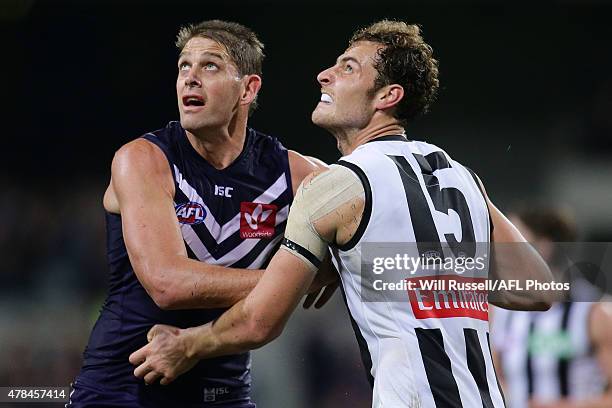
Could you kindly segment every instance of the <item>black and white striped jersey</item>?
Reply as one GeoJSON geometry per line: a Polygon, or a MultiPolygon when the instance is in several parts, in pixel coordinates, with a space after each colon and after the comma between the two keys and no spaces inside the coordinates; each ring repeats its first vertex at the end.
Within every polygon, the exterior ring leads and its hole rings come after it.
{"type": "MultiPolygon", "coordinates": [[[[486,293],[479,294],[439,291],[427,294],[408,290],[399,293],[402,298],[364,299],[361,295],[363,275],[361,271],[365,247],[372,243],[412,243],[407,249],[414,258],[433,251],[446,256],[449,247],[464,253],[476,251],[475,243],[483,243],[487,254],[490,237],[490,220],[486,203],[472,172],[452,159],[440,148],[423,142],[409,141],[404,136],[385,136],[364,144],[338,162],[352,170],[360,177],[367,195],[363,218],[355,236],[346,244],[334,248],[334,261],[340,273],[345,298],[373,387],[373,407],[499,408],[504,406],[503,396],[495,374],[489,347],[488,308],[486,293]]],[[[437,273],[436,278],[445,279],[437,273]]]]}
{"type": "Polygon", "coordinates": [[[528,408],[530,398],[542,402],[551,402],[564,398],[570,398],[577,401],[602,394],[605,390],[606,380],[595,357],[589,335],[589,315],[593,306],[593,302],[567,302],[554,304],[547,312],[532,312],[512,311],[494,308],[491,328],[493,348],[499,355],[507,397],[508,406],[512,408],[528,408]]]}

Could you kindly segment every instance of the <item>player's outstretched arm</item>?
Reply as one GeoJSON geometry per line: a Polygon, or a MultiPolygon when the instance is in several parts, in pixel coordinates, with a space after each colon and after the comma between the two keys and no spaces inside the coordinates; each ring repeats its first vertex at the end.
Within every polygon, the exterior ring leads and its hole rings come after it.
{"type": "Polygon", "coordinates": [[[237,304],[209,326],[194,328],[191,354],[200,359],[241,352],[260,347],[268,343],[280,335],[289,317],[307,291],[316,274],[316,268],[310,263],[305,262],[290,251],[280,249],[273,258],[257,286],[247,298],[237,304]]]}
{"type": "Polygon", "coordinates": [[[163,153],[158,147],[143,139],[138,139],[125,145],[116,153],[112,163],[111,184],[104,200],[108,211],[121,213],[124,238],[129,257],[138,279],[156,304],[163,309],[207,308],[228,307],[245,297],[256,284],[263,271],[235,269],[207,264],[188,258],[174,210],[174,182],[168,163],[163,153]]]}
{"type": "Polygon", "coordinates": [[[148,334],[149,343],[129,356],[129,361],[135,366],[134,375],[143,378],[148,385],[160,379],[162,385],[168,384],[190,369],[201,359],[230,354],[235,354],[260,347],[276,338],[281,332],[288,318],[306,292],[315,274],[315,270],[287,251],[279,250],[273,258],[259,283],[247,297],[236,304],[215,321],[202,326],[184,329],[163,325],[155,325],[148,334]]]}
{"type": "MultiPolygon", "coordinates": [[[[494,279],[507,280],[520,280],[524,286],[527,279],[532,279],[543,283],[552,281],[553,277],[547,264],[538,253],[526,240],[518,230],[490,200],[487,195],[482,182],[478,180],[485,197],[493,226],[493,231],[491,236],[493,256],[492,274],[494,279]]],[[[552,301],[551,293],[543,291],[511,290],[497,291],[493,297],[490,293],[489,299],[492,304],[505,309],[520,310],[544,311],[550,308],[552,301]]]]}
{"type": "MultiPolygon", "coordinates": [[[[214,322],[194,328],[182,329],[166,326],[153,326],[149,344],[130,355],[130,362],[137,366],[133,374],[150,383],[162,378],[162,384],[167,384],[192,367],[200,359],[236,353],[259,347],[271,341],[280,334],[287,320],[314,278],[315,272],[326,255],[328,243],[337,240],[336,233],[343,227],[342,220],[359,220],[362,216],[318,205],[330,201],[324,192],[336,193],[340,191],[347,197],[363,201],[363,188],[359,197],[358,189],[350,190],[355,183],[360,184],[359,180],[337,181],[330,177],[315,177],[309,176],[299,190],[290,212],[286,233],[286,238],[280,250],[276,253],[258,284],[249,295],[226,312],[214,322]],[[334,190],[328,187],[343,186],[342,182],[347,187],[334,190]]],[[[361,212],[364,207],[340,198],[332,202],[337,207],[361,212]]]]}

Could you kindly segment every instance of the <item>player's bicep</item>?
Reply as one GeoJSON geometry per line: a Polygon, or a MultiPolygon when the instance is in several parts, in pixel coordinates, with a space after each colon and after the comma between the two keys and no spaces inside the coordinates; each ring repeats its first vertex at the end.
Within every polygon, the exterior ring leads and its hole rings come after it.
{"type": "Polygon", "coordinates": [[[176,219],[171,189],[172,185],[170,170],[161,151],[147,141],[139,140],[123,147],[115,156],[112,167],[112,181],[121,212],[123,233],[130,260],[140,280],[146,287],[155,282],[149,282],[156,267],[162,266],[173,256],[186,254],[180,231],[176,219]]]}
{"type": "Polygon", "coordinates": [[[306,178],[298,190],[291,208],[285,234],[285,239],[281,248],[290,252],[308,264],[313,270],[317,270],[327,253],[328,245],[336,243],[337,232],[344,227],[347,220],[360,218],[359,206],[346,205],[365,195],[360,181],[351,171],[341,166],[332,165],[329,170],[319,174],[315,173],[306,178]]]}
{"type": "Polygon", "coordinates": [[[296,193],[292,204],[290,210],[284,237],[281,247],[281,249],[289,252],[306,264],[312,272],[317,271],[326,254],[328,243],[315,228],[313,224],[314,213],[317,205],[316,189],[318,184],[316,175],[312,175],[307,177],[299,187],[296,193]]]}

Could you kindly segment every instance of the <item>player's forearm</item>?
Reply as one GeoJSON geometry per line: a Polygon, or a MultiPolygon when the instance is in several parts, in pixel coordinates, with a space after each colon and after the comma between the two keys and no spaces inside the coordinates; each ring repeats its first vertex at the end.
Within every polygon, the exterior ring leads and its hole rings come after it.
{"type": "Polygon", "coordinates": [[[219,356],[239,353],[260,347],[276,338],[280,332],[273,325],[267,324],[264,319],[259,319],[247,308],[244,299],[235,305],[214,322],[201,326],[189,329],[190,342],[191,346],[189,354],[196,356],[200,359],[210,358],[219,356]]]}
{"type": "Polygon", "coordinates": [[[489,300],[490,303],[498,307],[505,309],[519,311],[546,311],[550,309],[550,303],[546,301],[539,301],[533,298],[532,296],[523,294],[519,292],[511,292],[499,292],[495,293],[494,298],[489,300]]]}
{"type": "Polygon", "coordinates": [[[211,324],[197,328],[191,333],[193,346],[191,354],[201,358],[206,358],[242,352],[259,347],[271,341],[280,334],[289,317],[312,282],[314,274],[310,266],[288,251],[279,250],[271,260],[266,271],[257,286],[247,297],[236,304],[211,324]]]}
{"type": "Polygon", "coordinates": [[[504,281],[508,285],[506,289],[490,294],[490,302],[506,309],[521,310],[548,310],[555,299],[551,291],[533,290],[527,290],[527,281],[536,281],[542,284],[549,283],[554,279],[547,264],[538,253],[496,207],[491,204],[489,208],[494,227],[492,238],[493,243],[492,250],[493,261],[491,270],[493,279],[504,281]],[[519,287],[512,282],[519,282],[519,287]]]}
{"type": "Polygon", "coordinates": [[[156,266],[153,273],[158,277],[155,281],[156,293],[152,295],[157,304],[164,309],[176,309],[211,308],[229,307],[244,299],[255,286],[261,277],[264,271],[231,268],[208,264],[183,257],[178,257],[170,262],[156,266]]]}
{"type": "Polygon", "coordinates": [[[521,243],[494,243],[494,249],[493,278],[503,282],[507,285],[506,289],[491,293],[490,298],[491,303],[506,309],[519,310],[531,310],[544,311],[549,309],[551,304],[556,300],[552,291],[538,290],[534,285],[531,289],[526,285],[530,281],[536,281],[541,284],[551,282],[553,278],[550,270],[547,265],[535,250],[527,242],[521,243]]]}

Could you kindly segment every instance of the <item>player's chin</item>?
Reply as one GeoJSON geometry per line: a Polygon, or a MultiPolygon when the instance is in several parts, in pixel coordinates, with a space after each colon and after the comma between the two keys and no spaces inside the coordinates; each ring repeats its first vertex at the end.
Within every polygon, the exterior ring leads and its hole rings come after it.
{"type": "Polygon", "coordinates": [[[311,115],[311,119],[313,123],[314,124],[321,127],[325,128],[329,126],[330,124],[330,117],[329,113],[325,112],[322,112],[322,110],[320,107],[320,103],[314,110],[311,115]]]}
{"type": "Polygon", "coordinates": [[[193,133],[199,129],[206,127],[205,121],[200,118],[194,117],[194,115],[185,114],[181,114],[180,122],[182,127],[186,130],[193,133]]]}

